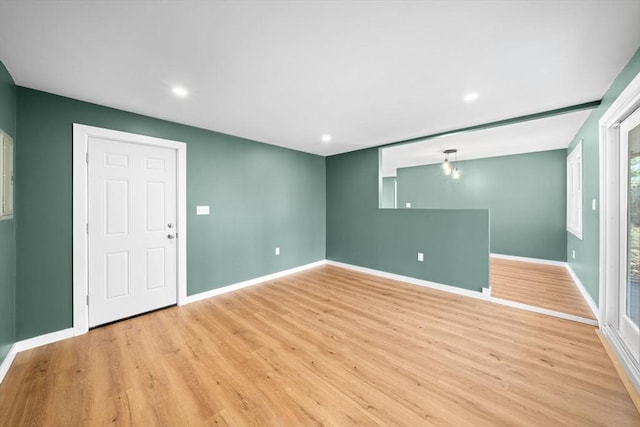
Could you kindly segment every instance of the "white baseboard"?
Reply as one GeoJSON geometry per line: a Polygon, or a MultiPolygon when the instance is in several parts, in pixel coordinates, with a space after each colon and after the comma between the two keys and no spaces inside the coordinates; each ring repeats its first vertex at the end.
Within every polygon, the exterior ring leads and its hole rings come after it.
{"type": "Polygon", "coordinates": [[[327,260],[327,264],[368,274],[384,278],[401,281],[433,289],[482,300],[493,303],[536,313],[547,315],[563,319],[591,325],[599,324],[594,320],[543,308],[508,300],[493,297],[484,292],[484,287],[482,292],[473,291],[449,285],[446,285],[405,276],[339,262],[327,260]]]}
{"type": "Polygon", "coordinates": [[[1,384],[18,352],[16,348],[16,344],[13,344],[4,359],[0,365],[0,382],[1,384]]]}
{"type": "Polygon", "coordinates": [[[559,266],[565,267],[568,263],[561,261],[533,258],[508,255],[491,253],[490,256],[492,258],[502,259],[532,263],[548,265],[559,266]]]}
{"type": "Polygon", "coordinates": [[[326,264],[326,260],[321,260],[316,262],[315,262],[290,269],[252,279],[215,289],[189,296],[181,303],[178,305],[184,305],[233,291],[252,286],[286,276],[292,274],[326,264]]]}
{"type": "Polygon", "coordinates": [[[572,321],[586,324],[594,326],[598,326],[598,322],[595,320],[582,317],[557,311],[508,300],[494,297],[490,297],[486,300],[490,302],[510,307],[532,312],[546,315],[558,318],[572,321]]]}
{"type": "Polygon", "coordinates": [[[410,283],[416,285],[447,292],[474,298],[479,299],[486,299],[486,297],[480,292],[457,287],[424,280],[402,275],[382,271],[354,265],[328,260],[325,262],[329,265],[343,268],[365,273],[384,278],[410,283]]]}
{"type": "Polygon", "coordinates": [[[18,353],[24,351],[73,337],[75,335],[73,327],[66,329],[50,333],[34,337],[26,340],[18,341],[15,345],[18,353]]]}
{"type": "Polygon", "coordinates": [[[599,313],[599,309],[595,302],[569,264],[567,262],[566,268],[573,280],[576,286],[582,295],[584,299],[588,305],[596,319],[598,319],[598,325],[600,320],[599,313]]]}
{"type": "MultiPolygon", "coordinates": [[[[598,325],[596,321],[555,311],[497,298],[490,296],[490,292],[479,292],[415,278],[354,265],[328,260],[321,260],[316,262],[238,283],[187,297],[183,305],[255,285],[309,269],[326,264],[369,274],[376,276],[404,282],[441,291],[482,300],[502,305],[593,325],[598,325]]],[[[70,338],[76,335],[73,328],[63,330],[50,333],[17,342],[13,345],[0,366],[0,384],[8,371],[17,353],[48,344],[70,338]]],[[[538,260],[542,263],[555,263],[551,265],[565,265],[581,293],[596,317],[598,319],[598,311],[597,306],[571,268],[565,263],[560,263],[556,261],[538,260]]],[[[501,258],[525,260],[525,258],[497,255],[496,258],[501,258]]],[[[531,259],[526,257],[527,262],[536,262],[531,259]]]]}
{"type": "Polygon", "coordinates": [[[9,369],[17,353],[66,339],[75,336],[73,328],[66,329],[38,336],[28,339],[19,341],[13,344],[9,352],[0,366],[0,383],[1,383],[9,369]]]}

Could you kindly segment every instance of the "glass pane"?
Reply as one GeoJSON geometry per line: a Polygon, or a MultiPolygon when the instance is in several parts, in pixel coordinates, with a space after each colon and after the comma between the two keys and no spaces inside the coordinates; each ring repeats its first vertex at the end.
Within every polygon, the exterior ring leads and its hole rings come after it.
{"type": "Polygon", "coordinates": [[[640,125],[634,128],[629,132],[628,141],[629,152],[628,187],[629,191],[628,198],[628,251],[627,256],[628,262],[626,300],[625,304],[627,317],[634,322],[637,327],[640,323],[640,125]]]}

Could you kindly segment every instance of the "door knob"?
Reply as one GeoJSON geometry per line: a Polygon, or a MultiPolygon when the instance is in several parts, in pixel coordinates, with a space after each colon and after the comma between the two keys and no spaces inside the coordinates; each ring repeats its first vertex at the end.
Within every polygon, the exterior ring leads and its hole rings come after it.
{"type": "Polygon", "coordinates": [[[175,236],[172,234],[168,234],[167,237],[169,239],[174,239],[175,236]]]}
{"type": "Polygon", "coordinates": [[[169,228],[173,228],[174,226],[174,224],[172,223],[168,223],[167,227],[169,228]]]}

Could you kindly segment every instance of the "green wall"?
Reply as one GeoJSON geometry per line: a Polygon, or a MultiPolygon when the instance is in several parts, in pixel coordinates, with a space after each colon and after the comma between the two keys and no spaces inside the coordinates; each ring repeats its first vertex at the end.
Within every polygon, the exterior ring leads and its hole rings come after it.
{"type": "MultiPolygon", "coordinates": [[[[16,296],[15,298],[16,287],[15,272],[16,252],[15,229],[15,214],[13,219],[0,220],[0,364],[4,359],[16,339],[15,316],[16,296]]],[[[17,147],[16,134],[16,87],[12,78],[2,62],[0,62],[0,128],[14,139],[14,147],[17,147]]]]}
{"type": "Polygon", "coordinates": [[[325,158],[87,103],[25,88],[19,87],[17,91],[17,128],[20,140],[16,155],[17,209],[20,215],[17,225],[17,339],[23,339],[71,327],[72,323],[72,123],[78,123],[187,142],[188,295],[194,294],[317,261],[325,258],[325,158]],[[195,216],[195,205],[211,205],[211,216],[195,216]],[[281,256],[274,256],[275,246],[281,247],[281,256]]]}
{"type": "MultiPolygon", "coordinates": [[[[475,290],[489,284],[489,211],[485,209],[378,209],[378,198],[382,182],[378,177],[378,149],[370,149],[324,158],[27,89],[17,88],[8,72],[0,62],[0,127],[15,138],[16,158],[15,220],[0,221],[0,362],[14,341],[72,327],[72,255],[71,251],[72,205],[72,122],[187,142],[188,150],[188,291],[190,295],[323,259],[333,260],[475,290]],[[195,216],[195,205],[210,204],[211,216],[195,216]],[[415,260],[417,251],[425,252],[425,263],[415,260]],[[278,258],[272,254],[276,245],[283,251],[278,258]]],[[[537,235],[535,254],[519,252],[511,237],[503,238],[492,233],[494,251],[541,258],[567,260],[597,303],[598,299],[598,212],[591,210],[591,199],[598,199],[598,120],[640,69],[640,49],[607,91],[601,106],[594,110],[569,147],[583,139],[584,226],[583,241],[567,234],[565,255],[547,255],[544,246],[563,248],[555,235],[543,245],[537,235]]],[[[485,184],[474,179],[475,192],[485,184]]],[[[518,231],[512,226],[506,226],[503,231],[518,231]]],[[[496,208],[490,207],[495,222],[496,208]]],[[[472,171],[465,171],[462,183],[472,171]]],[[[495,201],[508,205],[507,199],[495,201]]]]}
{"type": "Polygon", "coordinates": [[[490,209],[490,236],[492,253],[560,261],[566,261],[566,149],[556,150],[463,161],[455,163],[461,172],[461,178],[457,180],[445,175],[440,164],[403,168],[397,170],[398,207],[404,207],[407,202],[412,203],[412,208],[448,209],[490,209]]]}
{"type": "Polygon", "coordinates": [[[582,240],[567,232],[567,257],[569,264],[593,299],[598,305],[599,301],[599,212],[592,210],[591,204],[593,199],[599,202],[599,130],[598,123],[600,119],[620,94],[640,71],[640,50],[639,48],[629,62],[615,80],[604,96],[601,105],[591,113],[587,120],[578,132],[569,147],[569,153],[578,142],[583,139],[582,151],[583,173],[583,236],[582,240]],[[576,254],[575,259],[571,256],[574,249],[576,254]]]}
{"type": "Polygon", "coordinates": [[[374,148],[329,157],[326,159],[327,181],[327,259],[478,291],[489,284],[489,219],[487,210],[378,209],[379,189],[382,185],[378,173],[378,149],[374,148]],[[417,262],[417,252],[424,252],[425,262],[417,262]]]}

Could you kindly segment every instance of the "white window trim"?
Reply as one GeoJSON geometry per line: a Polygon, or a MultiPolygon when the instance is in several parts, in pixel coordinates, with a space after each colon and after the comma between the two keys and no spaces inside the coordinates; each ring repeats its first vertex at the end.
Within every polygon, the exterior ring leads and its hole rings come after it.
{"type": "Polygon", "coordinates": [[[636,389],[640,391],[640,365],[625,346],[618,331],[619,308],[618,293],[620,277],[620,235],[619,231],[621,214],[621,177],[619,124],[640,106],[640,72],[608,109],[599,121],[600,213],[599,221],[600,229],[599,270],[599,295],[600,327],[625,369],[636,389]]]}
{"type": "Polygon", "coordinates": [[[582,139],[569,154],[567,158],[567,231],[571,233],[579,239],[583,238],[583,190],[582,143],[582,139]],[[576,182],[573,172],[576,168],[578,170],[576,182]]]}
{"type": "Polygon", "coordinates": [[[89,323],[87,302],[88,288],[88,241],[86,232],[88,219],[87,214],[87,184],[88,172],[86,158],[88,138],[93,137],[129,141],[141,144],[176,149],[177,155],[177,227],[176,231],[181,234],[177,242],[178,248],[177,271],[177,302],[179,306],[187,303],[186,254],[187,243],[186,212],[186,143],[180,142],[78,124],[73,123],[73,321],[74,335],[79,335],[87,332],[89,323]]]}
{"type": "MultiPolygon", "coordinates": [[[[12,165],[15,165],[15,147],[13,139],[8,134],[1,130],[0,131],[0,220],[5,220],[13,218],[14,206],[14,200],[13,198],[15,193],[13,189],[13,176],[7,177],[4,169],[6,150],[6,144],[10,145],[12,148],[12,165]],[[11,210],[7,212],[5,210],[6,203],[5,184],[6,179],[11,180],[10,184],[12,187],[11,196],[12,194],[11,206],[11,210]]],[[[12,167],[11,174],[12,176],[14,173],[14,167],[12,167]]]]}

